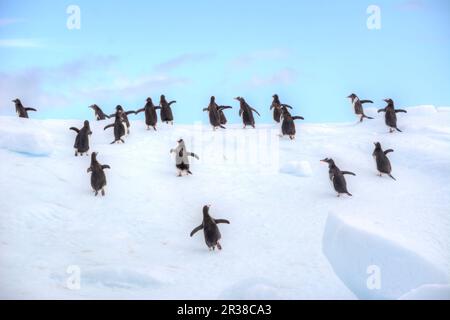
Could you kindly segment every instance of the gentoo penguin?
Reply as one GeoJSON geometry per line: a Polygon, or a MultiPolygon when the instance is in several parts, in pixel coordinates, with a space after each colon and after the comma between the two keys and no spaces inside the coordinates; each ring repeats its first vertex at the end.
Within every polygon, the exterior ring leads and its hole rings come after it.
{"type": "Polygon", "coordinates": [[[254,128],[255,128],[255,122],[253,114],[253,112],[256,112],[260,117],[260,115],[257,110],[248,105],[244,98],[240,97],[236,97],[235,99],[239,101],[240,105],[239,116],[242,116],[243,123],[244,125],[244,130],[248,124],[254,128]]]}
{"type": "Polygon", "coordinates": [[[136,114],[136,112],[131,110],[132,111],[124,111],[123,107],[121,105],[117,105],[116,108],[116,113],[109,116],[111,117],[116,116],[119,112],[121,116],[126,125],[126,134],[129,134],[130,132],[130,123],[128,117],[129,114],[136,114]]]}
{"type": "Polygon", "coordinates": [[[222,248],[219,242],[221,235],[217,224],[222,223],[230,224],[229,220],[221,219],[214,219],[209,215],[209,211],[210,205],[205,205],[203,208],[203,220],[201,225],[192,230],[190,234],[191,237],[197,232],[203,229],[204,231],[204,235],[206,244],[210,250],[215,250],[216,245],[219,250],[223,249],[222,248]]]}
{"type": "Polygon", "coordinates": [[[95,114],[95,117],[97,121],[101,120],[105,120],[106,118],[110,118],[110,116],[106,115],[98,105],[94,104],[88,107],[92,109],[93,109],[95,114]]]}
{"type": "Polygon", "coordinates": [[[391,166],[390,162],[387,156],[387,154],[394,151],[394,150],[390,149],[383,151],[379,142],[374,142],[375,148],[372,154],[376,162],[377,169],[381,178],[382,174],[386,174],[394,180],[396,180],[391,174],[392,169],[391,166]]]}
{"type": "Polygon", "coordinates": [[[77,134],[74,145],[75,151],[75,156],[79,156],[78,155],[79,152],[81,156],[85,152],[87,156],[88,155],[89,145],[89,136],[93,133],[90,129],[89,121],[85,119],[83,127],[80,129],[74,128],[76,127],[71,127],[70,130],[77,132],[77,134]]]}
{"type": "Polygon", "coordinates": [[[384,101],[388,103],[388,104],[384,109],[380,109],[379,108],[378,113],[383,112],[385,112],[385,122],[388,127],[389,127],[390,131],[390,133],[394,132],[394,129],[400,132],[402,132],[401,130],[397,128],[397,118],[396,113],[398,112],[407,113],[407,111],[402,109],[395,109],[394,107],[394,103],[392,99],[385,99],[384,101]]]}
{"type": "Polygon", "coordinates": [[[353,93],[346,98],[349,98],[354,109],[355,114],[360,117],[360,122],[362,122],[364,118],[370,119],[374,119],[371,117],[369,117],[364,114],[363,105],[363,104],[368,103],[373,103],[373,101],[369,100],[360,100],[356,94],[353,93]]]}
{"type": "Polygon", "coordinates": [[[335,164],[332,158],[326,158],[322,160],[319,160],[326,163],[328,163],[329,167],[329,177],[333,184],[334,189],[338,193],[338,197],[342,194],[346,194],[350,196],[352,196],[353,195],[349,193],[347,189],[346,182],[344,175],[348,174],[350,175],[357,176],[353,173],[348,171],[341,171],[335,164]]]}
{"type": "Polygon", "coordinates": [[[190,166],[188,157],[190,156],[195,158],[199,161],[199,157],[195,154],[186,150],[185,143],[181,138],[179,141],[178,139],[178,145],[175,149],[171,149],[169,153],[175,153],[176,159],[176,167],[178,170],[178,176],[181,177],[183,173],[190,174],[192,175],[192,173],[189,169],[190,166]]]}
{"type": "Polygon", "coordinates": [[[301,116],[292,116],[286,107],[282,107],[282,114],[280,118],[281,121],[282,119],[282,123],[281,128],[282,132],[281,136],[288,135],[291,140],[295,139],[296,130],[294,120],[303,120],[305,119],[301,116]]]}
{"type": "Polygon", "coordinates": [[[91,164],[89,168],[87,169],[87,173],[92,172],[91,177],[91,185],[95,193],[95,196],[97,196],[100,190],[103,197],[105,193],[104,187],[106,186],[106,178],[105,174],[103,170],[106,169],[110,169],[110,165],[101,165],[97,160],[97,152],[92,152],[91,157],[91,164]]]}
{"type": "Polygon", "coordinates": [[[104,127],[104,131],[105,130],[112,127],[114,128],[114,134],[115,140],[110,144],[113,144],[120,141],[125,144],[125,141],[121,137],[125,136],[126,130],[126,124],[122,117],[121,113],[123,113],[119,110],[118,110],[115,116],[115,122],[104,127]]]}
{"type": "Polygon", "coordinates": [[[160,113],[161,119],[162,122],[166,122],[168,125],[169,121],[173,126],[173,120],[174,120],[172,111],[171,106],[174,103],[176,103],[176,101],[167,102],[165,96],[163,95],[161,95],[160,100],[160,105],[161,109],[160,113]]]}
{"type": "Polygon", "coordinates": [[[11,101],[15,103],[16,114],[20,117],[23,118],[29,118],[28,113],[28,111],[37,111],[36,109],[32,108],[24,107],[19,99],[18,98],[14,100],[11,101]]]}
{"type": "Polygon", "coordinates": [[[282,113],[282,107],[288,108],[292,109],[292,107],[286,104],[281,104],[281,103],[277,94],[272,95],[273,99],[270,109],[270,110],[274,109],[273,114],[273,118],[275,122],[279,123],[282,113]]]}
{"type": "Polygon", "coordinates": [[[226,128],[222,125],[226,123],[226,118],[222,120],[222,114],[224,118],[223,110],[227,109],[231,109],[233,107],[227,106],[218,106],[215,101],[215,97],[213,95],[210,99],[210,103],[207,108],[204,108],[203,111],[208,111],[208,112],[210,123],[214,131],[218,127],[225,129],[226,128]]]}
{"type": "Polygon", "coordinates": [[[151,126],[156,132],[156,126],[158,118],[157,117],[156,109],[160,109],[160,107],[158,106],[154,106],[154,105],[151,98],[149,96],[146,100],[146,104],[143,108],[136,111],[136,115],[137,114],[141,112],[145,112],[145,122],[147,126],[147,130],[151,130],[150,129],[151,126]]]}

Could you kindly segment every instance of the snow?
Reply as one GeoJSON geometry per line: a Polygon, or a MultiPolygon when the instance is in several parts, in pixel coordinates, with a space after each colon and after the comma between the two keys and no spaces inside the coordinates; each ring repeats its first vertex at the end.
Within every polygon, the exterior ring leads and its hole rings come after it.
{"type": "Polygon", "coordinates": [[[401,297],[400,296],[400,300],[450,300],[450,285],[436,285],[431,284],[427,285],[424,285],[420,287],[409,292],[401,297]]]}
{"type": "MultiPolygon", "coordinates": [[[[0,170],[0,298],[118,299],[312,299],[401,298],[419,287],[448,285],[450,281],[450,167],[450,109],[423,106],[408,109],[408,114],[399,114],[399,128],[405,132],[389,134],[382,117],[372,110],[366,111],[377,118],[359,123],[297,123],[297,137],[293,141],[278,138],[279,125],[257,124],[257,130],[241,128],[241,124],[227,125],[227,130],[213,131],[209,125],[160,125],[157,132],[146,130],[141,115],[133,118],[131,132],[124,144],[110,145],[113,133],[102,129],[109,121],[91,121],[91,151],[97,151],[100,163],[112,166],[106,173],[108,184],[105,197],[93,197],[87,172],[91,157],[74,157],[72,147],[76,135],[68,127],[81,127],[83,120],[38,120],[1,117],[0,170]],[[230,225],[220,224],[223,251],[207,251],[202,233],[189,237],[190,231],[202,221],[202,206],[211,203],[211,216],[230,220],[230,225]],[[331,156],[341,169],[355,172],[357,176],[347,176],[348,189],[354,196],[338,198],[330,185],[327,166],[318,160],[331,156]],[[181,136],[186,142],[188,150],[200,155],[200,161],[191,158],[192,176],[178,178],[170,151],[181,136]],[[389,155],[397,181],[377,176],[372,154],[374,141],[380,141],[384,149],[395,149],[389,155]],[[365,287],[368,278],[367,269],[369,263],[381,267],[381,289],[368,291],[365,287]],[[68,284],[73,268],[80,270],[80,289],[69,288],[68,284]]],[[[448,299],[448,290],[433,290],[433,296],[448,299]]]]}

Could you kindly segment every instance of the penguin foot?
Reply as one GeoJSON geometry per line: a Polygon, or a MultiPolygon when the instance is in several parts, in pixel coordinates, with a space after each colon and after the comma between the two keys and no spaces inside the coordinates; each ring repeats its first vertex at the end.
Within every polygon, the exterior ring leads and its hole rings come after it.
{"type": "Polygon", "coordinates": [[[105,191],[103,188],[101,191],[102,196],[105,196],[105,191]]]}
{"type": "Polygon", "coordinates": [[[290,136],[290,139],[293,140],[295,139],[295,136],[290,136]]]}
{"type": "Polygon", "coordinates": [[[75,152],[75,156],[78,156],[78,152],[75,152]]]}
{"type": "Polygon", "coordinates": [[[217,246],[218,250],[222,250],[222,248],[219,242],[217,242],[217,246]]]}
{"type": "Polygon", "coordinates": [[[98,191],[95,191],[95,196],[99,195],[98,194],[98,191]]]}

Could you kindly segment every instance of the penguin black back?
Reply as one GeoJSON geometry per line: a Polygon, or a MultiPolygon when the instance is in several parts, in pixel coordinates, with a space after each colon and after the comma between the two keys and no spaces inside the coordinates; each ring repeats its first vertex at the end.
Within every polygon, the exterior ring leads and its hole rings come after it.
{"type": "Polygon", "coordinates": [[[83,127],[80,129],[74,128],[76,127],[71,127],[70,130],[77,132],[77,136],[76,136],[74,145],[75,151],[75,156],[78,156],[79,152],[82,156],[85,152],[87,156],[88,155],[89,145],[89,137],[92,133],[89,122],[90,121],[86,120],[85,119],[83,127]]]}
{"type": "Polygon", "coordinates": [[[260,117],[260,115],[257,110],[256,110],[249,105],[248,104],[243,97],[238,97],[234,98],[239,101],[240,105],[239,116],[242,116],[243,124],[244,124],[244,128],[248,125],[253,126],[251,127],[255,128],[255,122],[253,114],[253,112],[256,112],[260,117]]]}
{"type": "Polygon", "coordinates": [[[206,204],[203,208],[203,219],[202,224],[197,227],[193,229],[190,235],[191,237],[197,232],[203,229],[204,233],[205,242],[208,248],[214,250],[216,246],[220,251],[222,248],[219,242],[221,238],[221,234],[217,225],[217,224],[222,223],[230,224],[230,221],[223,219],[216,219],[212,218],[209,214],[209,210],[210,206],[206,204]]]}
{"type": "Polygon", "coordinates": [[[21,101],[18,98],[11,101],[15,103],[15,107],[16,113],[18,116],[18,117],[25,118],[29,118],[28,113],[28,111],[37,111],[36,109],[32,108],[28,108],[23,106],[21,101]]]}
{"type": "Polygon", "coordinates": [[[364,118],[370,119],[374,119],[371,117],[369,117],[365,115],[363,108],[363,104],[368,103],[373,103],[373,101],[369,100],[360,100],[358,96],[356,94],[352,93],[346,98],[349,98],[351,101],[352,107],[353,105],[355,115],[359,116],[360,118],[360,122],[362,122],[364,118]]]}
{"type": "Polygon", "coordinates": [[[91,157],[91,164],[89,168],[87,169],[87,173],[92,172],[91,177],[91,186],[95,192],[95,196],[97,196],[100,190],[103,197],[105,195],[105,191],[104,189],[107,183],[106,182],[106,177],[104,171],[104,169],[110,169],[110,165],[101,165],[97,160],[97,152],[92,152],[91,157]]]}
{"type": "Polygon", "coordinates": [[[292,116],[285,106],[281,108],[282,112],[282,115],[280,119],[282,119],[282,124],[281,128],[282,132],[282,135],[287,135],[289,136],[291,140],[295,138],[296,130],[294,120],[295,120],[299,119],[304,120],[304,118],[300,116],[292,116]]]}
{"type": "Polygon", "coordinates": [[[94,104],[88,107],[94,110],[94,112],[96,120],[105,120],[106,118],[110,118],[110,116],[106,115],[98,105],[94,104]]]}
{"type": "Polygon", "coordinates": [[[381,109],[378,110],[378,113],[383,112],[385,112],[385,121],[386,125],[389,127],[391,134],[395,130],[402,132],[397,126],[397,118],[396,113],[402,112],[403,113],[407,113],[407,111],[403,109],[395,109],[393,100],[391,99],[385,99],[384,101],[388,103],[388,104],[385,108],[381,109]]]}
{"type": "Polygon", "coordinates": [[[356,175],[352,172],[346,171],[341,171],[336,165],[333,159],[329,158],[324,159],[320,161],[328,164],[329,168],[329,177],[333,184],[334,189],[338,193],[338,197],[342,194],[346,194],[350,196],[352,196],[352,194],[348,192],[347,187],[346,181],[344,177],[345,174],[347,174],[355,176],[356,175]]]}
{"type": "Polygon", "coordinates": [[[146,104],[143,108],[136,111],[136,115],[137,114],[141,112],[145,112],[145,122],[147,126],[147,130],[149,130],[151,126],[156,132],[156,126],[158,119],[156,111],[156,109],[160,109],[159,105],[158,107],[154,106],[152,99],[149,96],[146,100],[146,104]]]}
{"type": "Polygon", "coordinates": [[[396,180],[391,174],[392,169],[390,161],[387,156],[387,154],[394,151],[395,150],[389,149],[383,152],[383,150],[380,143],[378,142],[374,142],[375,148],[372,154],[372,155],[375,159],[376,164],[378,172],[380,177],[384,174],[388,175],[390,177],[394,180],[396,180]]]}
{"type": "Polygon", "coordinates": [[[121,138],[125,135],[126,129],[126,124],[123,119],[120,110],[118,110],[115,115],[115,122],[104,127],[104,131],[105,130],[109,128],[113,128],[114,130],[114,136],[115,140],[110,144],[113,144],[120,141],[120,142],[125,143],[125,141],[121,138]]]}
{"type": "Polygon", "coordinates": [[[173,121],[174,119],[171,107],[172,104],[176,103],[176,101],[167,102],[165,95],[161,95],[160,98],[160,103],[161,111],[160,113],[161,121],[164,122],[173,124],[173,121]]]}

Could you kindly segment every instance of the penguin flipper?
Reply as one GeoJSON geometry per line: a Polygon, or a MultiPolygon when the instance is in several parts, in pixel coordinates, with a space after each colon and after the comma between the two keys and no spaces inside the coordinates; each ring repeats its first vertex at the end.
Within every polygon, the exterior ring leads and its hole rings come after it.
{"type": "Polygon", "coordinates": [[[398,113],[398,112],[403,113],[407,113],[407,111],[403,109],[396,109],[395,112],[398,113]]]}
{"type": "Polygon", "coordinates": [[[395,152],[394,151],[393,149],[387,149],[389,150],[385,150],[384,153],[385,155],[391,152],[395,152]]]}
{"type": "Polygon", "coordinates": [[[218,224],[222,223],[229,224],[231,223],[227,220],[225,219],[215,219],[215,223],[218,224]]]}
{"type": "Polygon", "coordinates": [[[218,109],[219,110],[221,111],[227,109],[232,109],[232,107],[230,106],[219,106],[218,109]]]}
{"type": "Polygon", "coordinates": [[[26,111],[38,111],[34,108],[25,108],[26,111]]]}
{"type": "Polygon", "coordinates": [[[199,159],[198,155],[196,155],[196,154],[191,152],[189,155],[197,159],[198,161],[199,159]]]}
{"type": "Polygon", "coordinates": [[[137,114],[136,111],[131,110],[124,113],[127,115],[134,114],[137,114]]]}
{"type": "Polygon", "coordinates": [[[241,117],[243,112],[242,107],[239,111],[239,116],[241,117]]]}
{"type": "Polygon", "coordinates": [[[222,125],[218,125],[221,127],[219,128],[226,129],[226,127],[222,125]]]}
{"type": "Polygon", "coordinates": [[[197,232],[203,229],[203,224],[202,224],[198,226],[191,231],[190,236],[191,237],[197,232]]]}
{"type": "Polygon", "coordinates": [[[105,115],[106,116],[109,118],[115,117],[116,114],[115,113],[110,115],[109,116],[105,115]]]}
{"type": "Polygon", "coordinates": [[[340,172],[344,175],[347,175],[345,174],[356,176],[356,174],[352,172],[348,171],[342,171],[340,172]]]}
{"type": "Polygon", "coordinates": [[[144,112],[145,110],[145,108],[141,108],[141,109],[135,111],[135,114],[137,114],[141,112],[144,112]]]}
{"type": "Polygon", "coordinates": [[[304,120],[304,117],[300,116],[293,116],[292,119],[295,120],[304,120]]]}
{"type": "Polygon", "coordinates": [[[285,104],[281,104],[282,107],[284,107],[288,108],[293,109],[290,105],[285,104]]]}
{"type": "Polygon", "coordinates": [[[105,125],[104,130],[105,130],[109,128],[115,127],[114,126],[114,124],[110,124],[106,126],[105,125]]]}
{"type": "Polygon", "coordinates": [[[383,109],[380,109],[376,112],[380,113],[381,112],[385,112],[386,111],[384,107],[383,109]]]}
{"type": "Polygon", "coordinates": [[[251,110],[258,114],[258,116],[260,116],[259,112],[255,109],[254,108],[250,108],[251,110]]]}
{"type": "Polygon", "coordinates": [[[396,179],[390,174],[388,174],[389,176],[390,177],[394,180],[396,181],[396,179]]]}
{"type": "Polygon", "coordinates": [[[373,101],[371,100],[360,100],[361,105],[362,104],[369,103],[373,103],[373,101]]]}
{"type": "Polygon", "coordinates": [[[111,169],[109,165],[102,165],[102,167],[101,165],[102,169],[111,169]]]}
{"type": "Polygon", "coordinates": [[[403,132],[401,130],[396,127],[394,128],[399,132],[403,132]]]}
{"type": "Polygon", "coordinates": [[[72,130],[78,133],[79,133],[80,130],[74,127],[70,127],[69,130],[72,130]]]}
{"type": "Polygon", "coordinates": [[[170,106],[174,103],[176,103],[176,101],[172,101],[168,103],[168,106],[170,106]]]}

